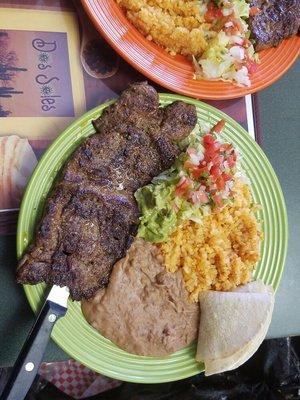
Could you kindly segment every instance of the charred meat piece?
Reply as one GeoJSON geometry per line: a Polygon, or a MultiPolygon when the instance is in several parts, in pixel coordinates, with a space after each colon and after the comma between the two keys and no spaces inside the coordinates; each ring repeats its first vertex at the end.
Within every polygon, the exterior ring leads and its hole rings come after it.
{"type": "Polygon", "coordinates": [[[125,194],[111,193],[98,193],[91,188],[79,189],[69,188],[63,185],[59,185],[49,200],[45,210],[45,214],[39,227],[35,244],[23,258],[18,274],[18,282],[33,284],[42,281],[51,284],[56,284],[69,287],[73,299],[77,300],[83,297],[89,298],[98,288],[108,283],[110,270],[116,260],[122,257],[125,249],[129,246],[134,236],[138,219],[138,209],[133,197],[125,194]]]}
{"type": "Polygon", "coordinates": [[[255,47],[257,51],[267,48],[276,46],[282,42],[286,38],[296,35],[299,30],[300,24],[300,0],[251,0],[251,6],[258,7],[260,12],[254,16],[250,17],[249,23],[252,36],[256,43],[255,47]]]}
{"type": "Polygon", "coordinates": [[[176,141],[187,136],[195,126],[197,120],[195,107],[178,101],[163,109],[159,107],[158,93],[146,83],[136,83],[124,91],[116,103],[107,108],[99,118],[93,122],[97,133],[85,140],[73,154],[65,166],[46,204],[43,217],[38,228],[35,242],[28,250],[20,262],[17,274],[17,282],[35,284],[42,281],[69,287],[71,296],[75,300],[92,297],[97,290],[106,285],[115,262],[124,256],[137,230],[139,212],[134,196],[135,190],[151,181],[153,177],[172,165],[179,152],[176,141]]]}

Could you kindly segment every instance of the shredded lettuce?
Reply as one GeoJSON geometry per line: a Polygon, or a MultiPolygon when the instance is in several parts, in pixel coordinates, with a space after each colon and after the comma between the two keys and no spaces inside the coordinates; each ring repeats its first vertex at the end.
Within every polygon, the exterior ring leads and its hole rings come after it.
{"type": "Polygon", "coordinates": [[[249,16],[249,14],[250,4],[249,4],[244,0],[232,0],[233,6],[234,4],[234,9],[235,15],[239,18],[248,18],[249,16]]]}

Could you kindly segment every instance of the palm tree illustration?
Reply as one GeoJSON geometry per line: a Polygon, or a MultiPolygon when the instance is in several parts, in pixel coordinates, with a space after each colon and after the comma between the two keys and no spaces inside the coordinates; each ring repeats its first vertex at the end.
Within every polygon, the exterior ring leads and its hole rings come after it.
{"type": "MultiPolygon", "coordinates": [[[[24,92],[18,90],[13,87],[14,77],[20,72],[27,71],[27,69],[22,67],[17,66],[18,59],[17,54],[13,51],[9,49],[9,35],[7,31],[2,30],[0,33],[0,98],[10,98],[14,95],[22,94],[24,92]]],[[[0,103],[0,117],[5,117],[12,113],[8,110],[4,110],[3,106],[0,103]]]]}

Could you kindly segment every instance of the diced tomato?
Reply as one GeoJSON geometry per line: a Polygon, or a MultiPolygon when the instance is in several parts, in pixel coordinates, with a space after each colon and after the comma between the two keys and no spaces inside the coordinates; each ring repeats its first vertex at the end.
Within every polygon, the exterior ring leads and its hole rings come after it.
{"type": "Polygon", "coordinates": [[[224,172],[225,173],[221,173],[223,174],[221,175],[224,181],[226,182],[231,180],[232,179],[232,175],[228,174],[224,172]]]}
{"type": "Polygon", "coordinates": [[[236,163],[236,160],[233,158],[235,158],[234,155],[230,155],[226,160],[228,164],[228,165],[230,168],[234,168],[236,163]]]}
{"type": "Polygon", "coordinates": [[[190,186],[192,182],[189,178],[183,177],[182,177],[177,185],[175,189],[175,195],[178,196],[182,196],[186,193],[190,186]]]}
{"type": "Polygon", "coordinates": [[[210,173],[214,180],[215,180],[219,177],[221,173],[220,169],[217,165],[213,165],[210,170],[210,173]]]}
{"type": "Polygon", "coordinates": [[[205,174],[209,175],[207,166],[202,166],[204,167],[196,167],[192,172],[192,176],[196,179],[198,179],[205,174]]]}
{"type": "Polygon", "coordinates": [[[260,13],[261,10],[257,7],[254,6],[250,7],[249,12],[250,17],[251,16],[254,16],[260,13]]]}
{"type": "Polygon", "coordinates": [[[219,152],[220,149],[222,145],[221,142],[217,141],[215,141],[213,145],[214,150],[219,152]]]}
{"type": "Polygon", "coordinates": [[[217,19],[221,19],[223,18],[223,14],[221,9],[217,8],[215,10],[215,18],[217,19]]]}
{"type": "Polygon", "coordinates": [[[210,192],[215,193],[217,190],[217,185],[214,183],[212,183],[209,185],[208,186],[210,192]]]}
{"type": "Polygon", "coordinates": [[[204,16],[206,22],[211,23],[213,22],[215,18],[214,17],[214,12],[210,10],[207,10],[207,11],[204,16]]]}
{"type": "Polygon", "coordinates": [[[207,203],[209,199],[208,198],[207,194],[203,191],[202,190],[198,190],[198,191],[193,192],[191,196],[192,203],[195,204],[203,203],[207,203]]]}
{"type": "Polygon", "coordinates": [[[211,130],[211,132],[214,132],[218,134],[221,133],[222,129],[224,128],[225,124],[226,123],[224,119],[220,120],[211,130]]]}
{"type": "Polygon", "coordinates": [[[204,160],[208,163],[210,163],[213,158],[217,155],[217,153],[212,147],[211,149],[205,152],[204,156],[204,160]]]}
{"type": "Polygon", "coordinates": [[[258,65],[255,61],[248,59],[245,66],[247,67],[249,74],[253,74],[253,73],[257,72],[258,66],[258,65]]]}
{"type": "Polygon", "coordinates": [[[222,18],[223,16],[222,10],[215,6],[213,2],[210,2],[208,6],[207,10],[204,16],[205,20],[205,21],[210,23],[222,18]]]}
{"type": "Polygon", "coordinates": [[[215,140],[211,134],[207,134],[203,137],[203,141],[204,147],[206,147],[214,143],[214,139],[215,140]]]}
{"type": "Polygon", "coordinates": [[[221,174],[221,176],[218,177],[216,181],[217,189],[220,190],[224,190],[225,186],[225,182],[221,174]]]}
{"type": "Polygon", "coordinates": [[[207,167],[208,171],[210,171],[213,165],[212,161],[211,161],[207,163],[207,167]]]}
{"type": "Polygon", "coordinates": [[[223,204],[222,197],[220,195],[216,194],[215,193],[212,197],[212,198],[214,202],[217,207],[221,207],[223,204]]]}
{"type": "Polygon", "coordinates": [[[217,156],[216,154],[212,160],[213,164],[219,167],[223,163],[224,159],[225,158],[221,155],[217,154],[217,156]]]}
{"type": "Polygon", "coordinates": [[[213,141],[215,142],[206,147],[204,155],[204,160],[209,162],[211,160],[217,155],[218,155],[220,149],[222,145],[220,142],[216,141],[213,141]]]}
{"type": "Polygon", "coordinates": [[[215,150],[211,147],[205,151],[204,156],[204,160],[208,163],[213,159],[216,154],[215,150]]]}

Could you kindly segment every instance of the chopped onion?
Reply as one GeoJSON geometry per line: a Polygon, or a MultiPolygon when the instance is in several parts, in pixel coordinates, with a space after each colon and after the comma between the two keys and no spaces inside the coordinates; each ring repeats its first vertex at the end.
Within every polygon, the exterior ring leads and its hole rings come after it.
{"type": "Polygon", "coordinates": [[[243,45],[244,41],[244,39],[237,35],[233,35],[229,37],[229,43],[232,44],[243,45]]]}
{"type": "Polygon", "coordinates": [[[245,174],[243,171],[237,171],[235,175],[235,178],[238,178],[241,182],[245,184],[250,185],[250,183],[251,183],[249,179],[245,174]]]}
{"type": "Polygon", "coordinates": [[[203,3],[200,3],[199,8],[200,14],[204,15],[207,11],[207,5],[204,1],[203,3]]]}
{"type": "Polygon", "coordinates": [[[222,12],[224,16],[228,16],[232,14],[233,13],[233,9],[231,8],[224,8],[223,7],[222,12]]]}
{"type": "Polygon", "coordinates": [[[250,79],[248,75],[248,70],[244,65],[240,70],[236,72],[236,76],[235,78],[238,84],[245,86],[250,87],[251,84],[250,79]]]}
{"type": "Polygon", "coordinates": [[[242,61],[245,57],[245,49],[240,46],[232,46],[229,51],[231,56],[237,60],[242,61]]]}
{"type": "Polygon", "coordinates": [[[188,154],[190,158],[191,163],[195,165],[199,165],[200,161],[202,161],[204,157],[203,153],[199,152],[198,152],[193,148],[189,148],[187,151],[188,154]]]}

